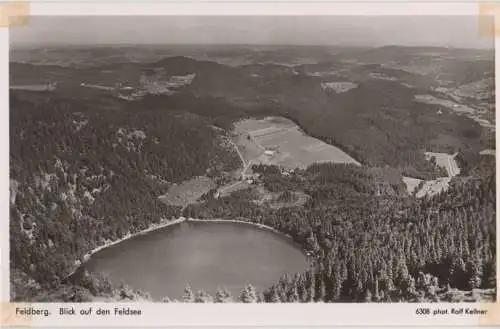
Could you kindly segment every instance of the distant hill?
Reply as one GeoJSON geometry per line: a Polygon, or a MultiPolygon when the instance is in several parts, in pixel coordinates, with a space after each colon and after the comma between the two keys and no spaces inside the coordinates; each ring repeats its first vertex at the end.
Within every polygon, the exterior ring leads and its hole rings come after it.
{"type": "MultiPolygon", "coordinates": [[[[192,84],[182,89],[184,96],[152,98],[157,102],[173,103],[182,108],[197,98],[207,101],[206,105],[195,105],[197,114],[226,123],[242,115],[279,115],[291,118],[310,134],[341,147],[352,156],[362,161],[376,165],[389,165],[393,167],[411,167],[426,177],[432,175],[423,156],[423,151],[457,151],[460,146],[480,152],[483,142],[479,127],[467,119],[451,115],[437,116],[438,106],[419,104],[414,101],[415,94],[431,93],[431,88],[438,86],[441,80],[448,80],[455,85],[466,84],[474,86],[468,82],[490,76],[493,69],[492,61],[463,60],[486,52],[445,48],[388,46],[370,49],[331,49],[323,47],[274,47],[253,49],[250,54],[271,57],[284,57],[288,50],[289,62],[307,55],[318,58],[327,53],[331,54],[330,59],[291,66],[283,64],[250,64],[239,66],[230,66],[206,60],[197,60],[188,56],[169,56],[160,60],[140,63],[122,63],[98,65],[91,69],[81,69],[75,70],[53,66],[47,67],[12,64],[13,79],[17,81],[29,81],[47,77],[58,80],[61,95],[77,92],[91,96],[98,92],[80,90],[80,82],[101,84],[107,86],[122,80],[133,87],[139,86],[139,79],[144,74],[166,80],[171,76],[195,74],[192,84]],[[340,94],[326,92],[320,85],[324,82],[341,80],[354,81],[359,85],[355,88],[340,94]],[[338,72],[334,77],[311,74],[317,72],[338,72]],[[354,59],[361,62],[345,62],[344,59],[354,59]]],[[[215,48],[207,50],[208,54],[219,51],[215,48]]],[[[226,52],[231,48],[221,48],[226,52]]]]}

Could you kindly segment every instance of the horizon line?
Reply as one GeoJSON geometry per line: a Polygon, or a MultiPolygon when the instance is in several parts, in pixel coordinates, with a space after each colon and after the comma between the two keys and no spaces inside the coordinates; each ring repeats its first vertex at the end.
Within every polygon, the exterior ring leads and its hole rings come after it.
{"type": "Polygon", "coordinates": [[[427,45],[423,44],[419,45],[391,44],[376,45],[334,44],[300,44],[260,43],[49,43],[45,44],[39,43],[17,43],[12,41],[8,44],[11,51],[14,48],[45,48],[68,47],[111,47],[150,46],[221,46],[244,47],[322,47],[326,48],[331,47],[358,48],[376,48],[393,47],[416,48],[436,48],[443,49],[466,50],[472,50],[495,51],[495,45],[488,47],[470,47],[443,45],[427,45]]]}

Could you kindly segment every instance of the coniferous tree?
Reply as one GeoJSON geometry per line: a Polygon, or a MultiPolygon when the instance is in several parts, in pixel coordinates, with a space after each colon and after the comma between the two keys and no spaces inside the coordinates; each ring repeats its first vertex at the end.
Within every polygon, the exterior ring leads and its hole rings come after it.
{"type": "Polygon", "coordinates": [[[227,289],[225,286],[223,289],[221,289],[219,288],[216,293],[214,300],[214,302],[221,303],[229,303],[233,301],[232,298],[231,294],[227,289]]]}
{"type": "Polygon", "coordinates": [[[195,301],[194,296],[194,295],[190,286],[188,285],[187,285],[184,290],[184,293],[182,298],[183,302],[188,303],[193,302],[195,301]]]}
{"type": "Polygon", "coordinates": [[[202,290],[199,290],[196,295],[195,299],[194,300],[195,303],[208,303],[213,302],[213,299],[209,294],[202,290]]]}
{"type": "Polygon", "coordinates": [[[243,289],[241,294],[239,300],[244,303],[256,303],[257,301],[257,296],[255,290],[255,288],[251,285],[249,284],[243,289]]]}

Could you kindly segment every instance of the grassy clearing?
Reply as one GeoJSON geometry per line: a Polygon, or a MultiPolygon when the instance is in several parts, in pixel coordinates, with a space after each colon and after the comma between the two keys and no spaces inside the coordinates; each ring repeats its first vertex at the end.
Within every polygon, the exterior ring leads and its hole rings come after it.
{"type": "Polygon", "coordinates": [[[264,149],[258,146],[253,139],[248,137],[248,134],[242,133],[236,135],[235,139],[235,143],[246,162],[248,162],[258,157],[264,153],[264,149]]]}
{"type": "Polygon", "coordinates": [[[424,195],[432,196],[437,194],[448,189],[451,178],[449,177],[443,177],[435,180],[427,181],[426,180],[422,188],[418,191],[416,195],[418,199],[419,198],[426,196],[424,195]]]}
{"type": "Polygon", "coordinates": [[[354,163],[360,165],[357,161],[338,148],[306,135],[292,122],[284,118],[276,117],[269,117],[261,120],[253,119],[248,119],[236,123],[234,131],[237,136],[236,142],[246,161],[271,165],[277,165],[289,168],[305,168],[314,163],[321,162],[348,163],[354,163]],[[264,150],[272,150],[272,154],[264,154],[264,150]]]}
{"type": "Polygon", "coordinates": [[[413,194],[414,191],[415,193],[415,189],[417,189],[420,183],[423,182],[422,180],[414,178],[408,177],[403,177],[403,180],[407,187],[407,190],[409,194],[413,194]]]}
{"type": "Polygon", "coordinates": [[[237,181],[231,185],[227,186],[220,190],[220,197],[223,197],[228,195],[234,192],[246,189],[251,187],[253,186],[245,181],[237,181]]]}
{"type": "Polygon", "coordinates": [[[277,209],[289,207],[299,207],[305,204],[310,197],[306,194],[302,192],[298,191],[289,191],[278,193],[267,192],[265,191],[261,198],[260,202],[274,209],[277,209]]]}
{"type": "Polygon", "coordinates": [[[159,197],[160,200],[170,205],[180,206],[184,207],[190,204],[195,202],[204,194],[208,192],[212,189],[216,188],[215,182],[211,179],[207,177],[203,176],[199,176],[194,178],[177,185],[172,186],[165,195],[159,197]]]}

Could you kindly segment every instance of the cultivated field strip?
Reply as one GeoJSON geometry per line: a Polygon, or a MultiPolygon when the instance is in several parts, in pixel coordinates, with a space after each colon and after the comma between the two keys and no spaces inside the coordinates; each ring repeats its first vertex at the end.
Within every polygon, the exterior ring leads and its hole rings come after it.
{"type": "Polygon", "coordinates": [[[304,168],[314,163],[320,162],[351,163],[361,165],[357,161],[338,148],[306,135],[292,122],[283,118],[269,117],[261,120],[251,119],[244,120],[235,124],[235,133],[243,137],[238,139],[240,142],[238,147],[248,147],[247,143],[251,142],[255,144],[255,149],[259,148],[263,151],[257,156],[244,159],[249,162],[268,164],[282,166],[290,169],[299,168],[304,168]],[[245,136],[248,137],[244,143],[240,141],[245,140],[245,136]]]}

